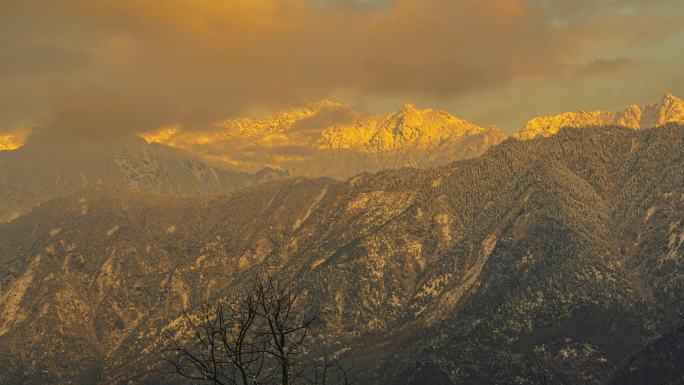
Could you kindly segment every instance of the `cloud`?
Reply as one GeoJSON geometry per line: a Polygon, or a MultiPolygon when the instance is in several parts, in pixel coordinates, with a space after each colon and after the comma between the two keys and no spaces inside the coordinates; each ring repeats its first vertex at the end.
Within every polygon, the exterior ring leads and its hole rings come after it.
{"type": "Polygon", "coordinates": [[[575,70],[575,74],[581,76],[592,76],[606,74],[613,74],[634,68],[638,65],[637,61],[631,58],[616,58],[612,59],[595,59],[586,64],[578,66],[575,70]]]}
{"type": "MultiPolygon", "coordinates": [[[[333,0],[170,0],[162,2],[150,0],[39,0],[9,4],[0,17],[0,55],[0,77],[6,85],[0,91],[0,101],[8,100],[10,113],[0,113],[0,131],[9,129],[13,122],[34,119],[49,132],[98,137],[131,133],[172,124],[202,128],[219,119],[241,115],[251,111],[287,107],[337,94],[413,100],[420,98],[451,98],[502,87],[520,79],[552,77],[571,63],[586,62],[585,51],[613,38],[627,16],[616,19],[612,12],[602,13],[606,25],[585,17],[594,1],[584,0],[581,6],[566,10],[544,4],[573,3],[514,0],[414,0],[341,2],[333,0]],[[564,12],[581,21],[556,24],[559,14],[564,12]]],[[[598,73],[620,63],[595,62],[582,71],[598,73]]],[[[656,28],[648,22],[638,28],[656,28]]],[[[640,21],[629,15],[632,25],[640,21]]]]}
{"type": "Polygon", "coordinates": [[[678,0],[574,0],[570,1],[554,0],[525,0],[528,4],[539,7],[545,11],[549,16],[558,22],[571,23],[569,22],[583,23],[593,19],[605,17],[611,15],[634,16],[645,18],[673,11],[681,10],[681,2],[678,0]]]}
{"type": "Polygon", "coordinates": [[[309,140],[313,140],[317,139],[321,129],[337,124],[349,124],[359,119],[360,115],[351,108],[344,106],[321,111],[321,112],[306,118],[297,121],[291,126],[291,130],[301,136],[309,140]],[[310,137],[313,133],[314,137],[310,137]]]}
{"type": "Polygon", "coordinates": [[[386,8],[394,4],[394,0],[311,0],[311,4],[315,6],[326,7],[354,8],[369,9],[379,9],[386,8]]]}
{"type": "Polygon", "coordinates": [[[91,88],[82,87],[75,89],[65,89],[57,91],[53,105],[53,113],[46,127],[48,133],[57,132],[63,136],[92,136],[97,139],[107,140],[121,132],[139,132],[151,127],[156,127],[166,122],[167,117],[173,117],[176,113],[174,106],[169,104],[165,104],[163,99],[152,99],[140,97],[135,93],[115,93],[95,87],[91,88]]]}

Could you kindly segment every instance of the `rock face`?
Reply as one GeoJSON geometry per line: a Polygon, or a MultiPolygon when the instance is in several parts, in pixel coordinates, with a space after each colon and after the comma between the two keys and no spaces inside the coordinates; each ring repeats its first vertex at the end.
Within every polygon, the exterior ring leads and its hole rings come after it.
{"type": "Polygon", "coordinates": [[[249,171],[267,167],[285,170],[294,175],[319,177],[324,176],[342,179],[364,172],[374,172],[388,168],[441,166],[451,161],[474,157],[506,139],[507,135],[495,127],[484,128],[439,110],[418,108],[408,103],[398,111],[389,115],[364,116],[345,105],[329,101],[321,101],[300,109],[290,110],[274,116],[262,119],[249,118],[224,121],[214,128],[198,131],[186,131],[179,128],[170,128],[142,135],[147,140],[185,149],[212,159],[249,171]]]}
{"type": "Polygon", "coordinates": [[[178,315],[205,301],[229,296],[252,271],[267,266],[273,273],[307,289],[308,303],[318,308],[329,334],[324,338],[347,353],[359,377],[368,384],[450,384],[537,383],[602,384],[622,370],[625,359],[639,352],[649,353],[648,342],[679,327],[684,312],[684,126],[667,125],[650,131],[613,128],[564,130],[554,137],[527,141],[510,139],[477,158],[426,170],[406,169],[359,175],[345,182],[301,178],[269,182],[226,195],[183,197],[134,192],[101,184],[51,201],[8,224],[0,224],[0,346],[11,349],[16,371],[33,375],[23,383],[127,383],[160,383],[153,370],[160,331],[176,328],[178,315]]]}
{"type": "Polygon", "coordinates": [[[14,151],[0,151],[0,222],[14,219],[22,213],[49,199],[71,193],[97,182],[102,182],[146,191],[170,193],[188,193],[228,191],[251,184],[270,177],[278,177],[280,173],[264,171],[257,175],[231,171],[210,165],[190,153],[158,144],[149,144],[137,137],[133,136],[106,143],[29,143],[14,151]]]}
{"type": "Polygon", "coordinates": [[[668,123],[684,123],[684,101],[669,93],[664,96],[660,102],[650,104],[642,108],[635,105],[629,105],[623,110],[618,112],[596,111],[588,111],[570,112],[552,116],[537,117],[527,122],[518,135],[521,139],[530,139],[540,136],[546,137],[556,134],[560,128],[567,127],[577,128],[597,126],[608,126],[615,125],[637,129],[656,127],[668,123]]]}

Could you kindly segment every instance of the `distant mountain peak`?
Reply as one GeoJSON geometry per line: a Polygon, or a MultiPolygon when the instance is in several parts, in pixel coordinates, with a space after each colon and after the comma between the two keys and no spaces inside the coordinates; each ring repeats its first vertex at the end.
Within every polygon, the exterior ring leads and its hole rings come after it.
{"type": "Polygon", "coordinates": [[[409,102],[407,102],[403,104],[400,109],[399,112],[413,112],[417,110],[419,110],[418,109],[416,105],[409,102]]]}
{"type": "Polygon", "coordinates": [[[343,108],[347,107],[345,104],[327,99],[322,99],[317,101],[311,102],[307,104],[307,108],[314,111],[323,110],[334,108],[343,108]]]}
{"type": "Polygon", "coordinates": [[[224,120],[215,126],[197,131],[178,130],[150,133],[143,136],[171,146],[183,148],[192,152],[205,155],[208,159],[229,164],[240,169],[252,172],[265,167],[287,170],[295,174],[311,176],[327,176],[345,178],[358,173],[383,169],[409,166],[422,167],[441,165],[451,161],[477,156],[491,146],[504,140],[508,135],[495,128],[484,128],[440,110],[427,108],[420,108],[411,103],[406,103],[393,113],[367,116],[342,103],[324,99],[307,104],[303,107],[286,110],[269,117],[224,120]]]}
{"type": "Polygon", "coordinates": [[[642,116],[643,128],[656,126],[672,122],[684,122],[684,101],[675,96],[671,93],[667,93],[661,100],[659,103],[650,104],[644,107],[642,116]]]}
{"type": "Polygon", "coordinates": [[[668,91],[663,97],[662,100],[664,102],[668,100],[673,100],[681,102],[683,101],[677,97],[671,92],[668,91]]]}
{"type": "Polygon", "coordinates": [[[26,135],[19,133],[8,133],[6,134],[0,134],[0,151],[7,150],[14,150],[22,146],[26,139],[26,135]]]}
{"type": "Polygon", "coordinates": [[[531,139],[538,136],[548,137],[555,134],[560,129],[564,127],[582,128],[587,127],[613,125],[622,126],[634,129],[641,129],[654,127],[673,122],[679,123],[684,122],[684,102],[669,91],[663,96],[659,102],[649,104],[643,107],[631,104],[621,111],[601,111],[603,110],[568,112],[550,116],[540,116],[529,120],[518,134],[521,139],[531,139]]]}
{"type": "MultiPolygon", "coordinates": [[[[420,108],[410,103],[406,103],[397,111],[387,115],[378,115],[364,118],[350,125],[333,127],[326,130],[323,134],[323,142],[326,147],[335,147],[343,149],[355,149],[363,152],[376,154],[402,150],[412,151],[417,150],[423,151],[427,149],[440,147],[448,143],[455,146],[466,138],[476,135],[486,135],[491,131],[443,111],[429,108],[420,108]]],[[[505,138],[505,134],[497,129],[499,134],[493,141],[497,143],[505,138]]]]}

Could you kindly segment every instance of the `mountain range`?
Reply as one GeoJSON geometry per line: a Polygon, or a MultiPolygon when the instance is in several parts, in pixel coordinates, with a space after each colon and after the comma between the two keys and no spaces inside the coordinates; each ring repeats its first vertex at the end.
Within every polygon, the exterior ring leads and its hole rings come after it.
{"type": "MultiPolygon", "coordinates": [[[[419,108],[411,104],[406,104],[396,112],[384,115],[366,116],[343,104],[324,100],[299,109],[294,109],[262,119],[247,118],[225,121],[204,130],[184,130],[178,126],[141,134],[146,140],[184,149],[244,171],[253,171],[266,167],[283,170],[293,175],[314,177],[325,176],[343,180],[363,172],[375,172],[390,168],[413,167],[422,168],[440,166],[451,161],[476,157],[510,136],[495,126],[482,127],[441,110],[419,108]]],[[[684,102],[668,92],[660,101],[643,107],[631,105],[619,112],[595,111],[569,112],[553,116],[534,117],[515,136],[522,139],[553,135],[562,127],[585,127],[615,125],[637,129],[654,127],[671,122],[684,123],[684,102]]]]}
{"type": "Polygon", "coordinates": [[[7,352],[7,365],[23,383],[160,383],[156,366],[160,332],[177,328],[181,311],[193,312],[200,303],[230,296],[236,286],[253,271],[264,268],[306,289],[307,303],[319,309],[330,349],[341,353],[364,383],[403,385],[500,384],[681,384],[681,334],[684,300],[684,125],[666,124],[657,128],[593,127],[559,130],[555,135],[528,140],[510,138],[476,157],[426,169],[404,168],[354,176],[344,182],[326,178],[287,178],[249,186],[228,194],[168,195],[97,184],[49,201],[8,223],[0,224],[0,344],[7,352]]]}
{"type": "Polygon", "coordinates": [[[442,165],[452,160],[464,159],[479,155],[492,146],[506,139],[507,135],[496,127],[484,128],[440,110],[419,108],[407,103],[396,112],[385,115],[366,116],[343,104],[324,100],[299,109],[295,109],[262,119],[248,118],[224,121],[205,130],[189,131],[174,127],[141,135],[147,140],[185,149],[242,170],[252,171],[267,167],[283,170],[293,175],[314,177],[323,176],[344,179],[363,172],[376,172],[387,168],[410,167],[429,167],[442,165]]]}
{"type": "MultiPolygon", "coordinates": [[[[366,116],[343,104],[324,100],[304,107],[283,112],[267,118],[246,118],[223,121],[209,128],[196,130],[171,127],[139,134],[144,140],[131,136],[105,142],[89,143],[83,138],[43,139],[39,136],[24,143],[24,135],[7,135],[0,138],[0,162],[0,222],[9,220],[52,198],[68,194],[95,182],[118,184],[144,191],[187,194],[197,192],[226,192],[266,180],[290,176],[327,177],[342,180],[361,173],[404,167],[424,168],[441,166],[453,161],[477,157],[511,136],[495,127],[482,127],[443,111],[406,104],[396,112],[384,115],[366,116]]],[[[531,119],[515,137],[522,139],[553,135],[562,127],[578,127],[618,125],[636,129],[652,127],[671,122],[684,123],[684,102],[668,92],[661,101],[644,107],[630,106],[621,112],[583,111],[531,119]]]]}
{"type": "Polygon", "coordinates": [[[684,102],[671,93],[667,93],[659,102],[649,104],[643,107],[632,104],[621,111],[614,112],[597,110],[572,112],[551,116],[536,117],[527,122],[517,136],[523,139],[529,139],[539,136],[549,136],[554,134],[564,127],[574,127],[578,128],[585,127],[614,125],[638,129],[656,127],[668,123],[684,123],[684,102]]]}

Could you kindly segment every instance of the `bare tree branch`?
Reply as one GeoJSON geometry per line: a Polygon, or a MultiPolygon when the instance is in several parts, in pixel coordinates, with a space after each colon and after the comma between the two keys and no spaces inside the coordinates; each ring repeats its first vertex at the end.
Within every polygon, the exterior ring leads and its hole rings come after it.
{"type": "Polygon", "coordinates": [[[256,277],[247,291],[239,301],[229,304],[218,302],[211,306],[201,306],[194,316],[184,313],[180,336],[169,332],[165,334],[166,346],[163,352],[164,361],[171,368],[170,372],[190,380],[222,385],[297,385],[302,384],[323,385],[333,382],[332,371],[336,373],[335,381],[341,384],[349,384],[346,372],[337,359],[331,359],[325,350],[315,343],[317,313],[309,311],[301,299],[301,293],[290,283],[283,283],[266,275],[256,277]]]}

